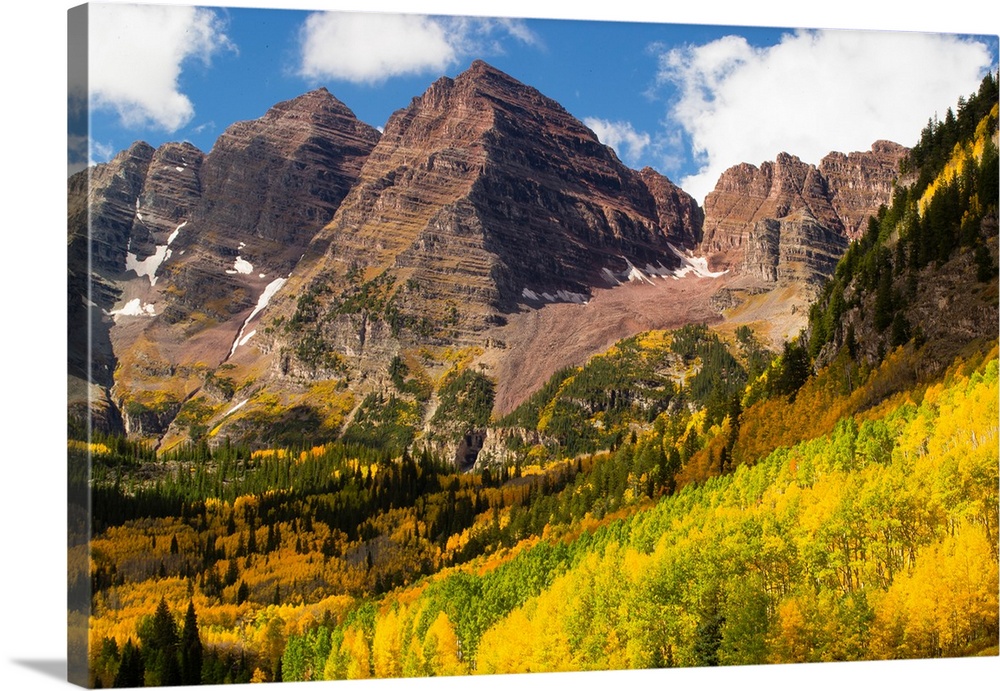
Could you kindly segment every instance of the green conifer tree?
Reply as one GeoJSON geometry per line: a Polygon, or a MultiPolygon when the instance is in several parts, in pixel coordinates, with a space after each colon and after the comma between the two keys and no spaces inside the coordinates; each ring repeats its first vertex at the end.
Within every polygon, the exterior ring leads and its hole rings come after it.
{"type": "Polygon", "coordinates": [[[182,685],[197,685],[201,683],[203,660],[203,649],[199,633],[196,614],[193,603],[189,601],[180,642],[181,681],[182,685]]]}
{"type": "Polygon", "coordinates": [[[144,685],[144,665],[142,656],[138,648],[130,638],[125,644],[122,649],[121,661],[113,682],[114,688],[129,688],[140,687],[144,685]]]}

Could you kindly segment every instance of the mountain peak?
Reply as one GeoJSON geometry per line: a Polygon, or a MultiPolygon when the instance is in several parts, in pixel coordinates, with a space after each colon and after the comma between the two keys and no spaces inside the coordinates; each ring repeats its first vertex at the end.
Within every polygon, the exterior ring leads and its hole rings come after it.
{"type": "Polygon", "coordinates": [[[459,75],[459,78],[477,78],[479,79],[493,77],[500,77],[508,79],[513,79],[511,76],[502,71],[490,64],[480,59],[476,59],[471,64],[464,72],[459,75]]]}
{"type": "Polygon", "coordinates": [[[547,109],[552,108],[563,110],[559,104],[546,97],[536,89],[482,60],[477,59],[464,71],[455,78],[454,86],[461,90],[466,91],[476,96],[484,96],[498,103],[509,103],[515,101],[530,101],[534,107],[540,106],[547,109]]]}
{"type": "MultiPolygon", "coordinates": [[[[639,173],[625,167],[595,135],[557,102],[479,59],[455,78],[440,77],[408,107],[393,113],[357,184],[317,243],[329,248],[324,264],[352,267],[369,279],[378,275],[398,286],[397,323],[416,324],[429,316],[442,323],[449,318],[448,305],[466,306],[447,337],[473,343],[479,334],[526,306],[537,307],[548,301],[585,302],[593,289],[617,284],[616,274],[626,281],[631,261],[669,271],[680,263],[669,245],[693,248],[701,216],[695,202],[665,179],[647,174],[649,185],[639,173]]],[[[329,279],[321,264],[316,284],[329,279]]],[[[333,290],[349,291],[352,287],[336,285],[333,290]]],[[[420,333],[407,336],[427,340],[420,333]]]]}
{"type": "Polygon", "coordinates": [[[355,119],[355,115],[351,109],[338,99],[325,87],[318,88],[272,106],[264,117],[278,117],[299,114],[310,115],[320,113],[325,113],[349,119],[355,119]]]}
{"type": "Polygon", "coordinates": [[[202,186],[207,197],[222,200],[208,206],[201,220],[216,228],[230,228],[234,231],[275,241],[283,245],[291,258],[297,258],[316,230],[327,222],[356,179],[363,163],[380,137],[375,129],[359,121],[351,110],[323,87],[275,105],[257,120],[239,122],[226,129],[217,141],[202,171],[202,186]]]}
{"type": "Polygon", "coordinates": [[[850,154],[830,153],[817,166],[805,163],[797,156],[784,152],[757,167],[747,164],[736,165],[724,172],[713,191],[706,196],[703,251],[710,255],[714,266],[738,267],[740,273],[755,277],[770,285],[780,280],[805,278],[807,284],[815,286],[831,272],[850,239],[858,237],[879,205],[889,201],[900,158],[906,149],[884,141],[873,146],[872,151],[850,154]]]}
{"type": "Polygon", "coordinates": [[[465,71],[471,73],[499,72],[499,70],[488,63],[481,59],[476,59],[470,64],[470,67],[465,71]]]}

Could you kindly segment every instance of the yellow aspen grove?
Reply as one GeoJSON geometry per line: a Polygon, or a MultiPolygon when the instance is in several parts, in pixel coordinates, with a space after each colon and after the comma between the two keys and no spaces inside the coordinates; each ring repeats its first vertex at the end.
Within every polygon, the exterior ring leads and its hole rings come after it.
{"type": "Polygon", "coordinates": [[[398,677],[403,674],[403,641],[400,617],[394,607],[377,619],[372,646],[372,654],[375,677],[385,678],[398,677]]]}
{"type": "Polygon", "coordinates": [[[477,657],[477,674],[501,674],[522,673],[531,671],[529,663],[531,650],[526,637],[533,627],[523,608],[516,610],[485,632],[481,639],[477,657]]]}
{"type": "Polygon", "coordinates": [[[350,679],[364,679],[371,678],[370,648],[363,632],[359,628],[350,627],[345,631],[340,650],[341,656],[346,657],[346,665],[345,678],[350,679]]]}
{"type": "Polygon", "coordinates": [[[991,557],[992,545],[981,526],[967,525],[954,535],[948,535],[941,541],[921,550],[913,572],[896,579],[885,596],[877,602],[874,634],[883,656],[907,658],[962,655],[982,644],[997,640],[998,582],[996,563],[991,557]]]}
{"type": "Polygon", "coordinates": [[[423,641],[422,652],[427,673],[431,676],[453,676],[467,673],[466,666],[462,663],[460,645],[452,625],[446,613],[442,611],[438,615],[425,634],[423,641]]]}

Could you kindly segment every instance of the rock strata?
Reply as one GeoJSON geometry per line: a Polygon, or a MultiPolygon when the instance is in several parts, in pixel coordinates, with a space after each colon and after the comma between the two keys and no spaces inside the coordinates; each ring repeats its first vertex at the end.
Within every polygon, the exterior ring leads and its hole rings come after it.
{"type": "Polygon", "coordinates": [[[762,163],[760,167],[745,163],[727,169],[705,201],[702,251],[710,257],[713,267],[730,268],[765,283],[803,278],[814,284],[827,276],[850,240],[859,236],[867,226],[867,219],[891,198],[892,185],[898,173],[898,163],[908,150],[890,142],[878,141],[869,152],[848,154],[831,153],[816,167],[786,153],[779,154],[775,161],[762,163]]]}
{"type": "Polygon", "coordinates": [[[898,175],[900,162],[907,152],[907,148],[889,141],[880,140],[875,142],[869,152],[853,152],[846,155],[835,151],[822,159],[818,171],[828,180],[831,193],[831,203],[837,212],[848,238],[852,240],[861,236],[867,228],[868,217],[878,212],[879,205],[890,204],[894,181],[898,175]]]}
{"type": "Polygon", "coordinates": [[[290,271],[318,231],[326,225],[356,180],[361,166],[379,138],[377,130],[357,120],[349,109],[322,88],[273,107],[261,118],[228,127],[207,156],[188,143],[168,143],[156,149],[140,141],[110,161],[75,175],[69,186],[70,375],[115,390],[105,398],[140,411],[123,415],[125,429],[140,435],[163,430],[176,410],[150,414],[134,401],[166,389],[180,402],[199,387],[206,371],[227,359],[236,336],[269,285],[290,271]],[[88,275],[88,251],[92,260],[88,275]]]}
{"type": "Polygon", "coordinates": [[[265,240],[287,249],[286,254],[297,259],[319,229],[327,223],[356,180],[362,165],[378,140],[378,131],[356,119],[351,111],[324,88],[275,105],[260,119],[236,123],[224,131],[207,157],[202,173],[203,201],[191,224],[217,242],[265,240]]]}
{"type": "Polygon", "coordinates": [[[628,168],[582,124],[549,98],[479,60],[455,79],[442,78],[388,121],[383,135],[362,170],[359,182],[312,248],[320,257],[312,271],[325,281],[331,273],[360,275],[365,281],[384,276],[404,322],[424,316],[447,321],[453,314],[459,338],[496,324],[520,305],[537,306],[547,301],[586,301],[592,286],[608,286],[605,269],[624,278],[630,264],[676,267],[679,261],[667,243],[691,248],[698,233],[699,211],[692,198],[652,171],[640,174],[628,168]]]}
{"type": "Polygon", "coordinates": [[[701,241],[704,221],[704,212],[694,199],[664,176],[650,167],[646,167],[639,171],[639,175],[654,197],[659,222],[669,241],[677,247],[687,249],[696,249],[701,241]]]}

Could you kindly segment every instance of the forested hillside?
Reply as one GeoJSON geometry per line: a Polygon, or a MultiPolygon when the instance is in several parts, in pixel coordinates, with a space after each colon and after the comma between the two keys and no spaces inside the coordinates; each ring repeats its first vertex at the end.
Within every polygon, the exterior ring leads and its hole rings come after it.
{"type": "Polygon", "coordinates": [[[880,414],[842,420],[831,434],[779,450],[728,475],[683,490],[630,517],[615,520],[574,539],[526,543],[499,566],[485,562],[437,576],[423,589],[401,592],[345,618],[341,624],[290,638],[283,661],[287,678],[514,672],[965,655],[996,647],[997,625],[996,517],[997,363],[995,352],[971,372],[955,371],[925,392],[919,405],[902,397],[880,414]]]}
{"type": "Polygon", "coordinates": [[[996,75],[986,76],[978,93],[959,101],[956,115],[950,108],[943,121],[931,120],[902,166],[906,182],[896,185],[893,203],[870,220],[867,233],[849,248],[810,314],[808,349],[822,363],[829,362],[840,347],[847,345],[854,359],[875,364],[894,348],[911,343],[922,349],[932,371],[945,367],[967,342],[996,337],[995,283],[997,264],[998,149],[997,145],[998,91],[996,75]]]}

